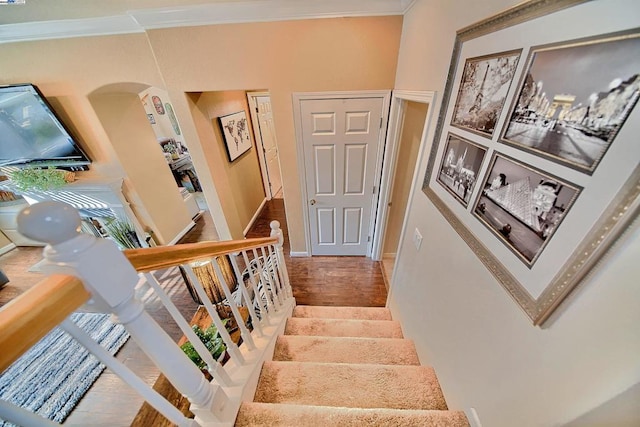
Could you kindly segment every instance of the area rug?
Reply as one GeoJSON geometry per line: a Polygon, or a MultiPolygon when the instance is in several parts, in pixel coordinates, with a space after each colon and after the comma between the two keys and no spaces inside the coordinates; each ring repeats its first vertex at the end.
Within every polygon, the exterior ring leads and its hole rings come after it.
{"type": "MultiPolygon", "coordinates": [[[[0,377],[0,399],[8,401],[59,423],[66,418],[106,367],[69,335],[60,328],[55,328],[5,371],[0,377]]],[[[72,320],[113,355],[122,347],[129,337],[123,326],[112,322],[107,314],[77,313],[71,315],[72,320]]],[[[13,425],[0,420],[0,427],[13,425]]]]}

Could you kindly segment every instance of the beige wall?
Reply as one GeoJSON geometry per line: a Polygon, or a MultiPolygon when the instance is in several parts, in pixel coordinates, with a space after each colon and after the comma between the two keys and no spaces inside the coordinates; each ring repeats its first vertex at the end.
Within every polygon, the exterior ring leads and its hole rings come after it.
{"type": "Polygon", "coordinates": [[[245,238],[243,232],[265,198],[261,175],[250,119],[248,103],[245,91],[224,91],[222,92],[208,92],[199,96],[196,104],[208,121],[207,125],[212,128],[212,133],[208,133],[209,138],[201,136],[200,140],[205,151],[210,154],[208,165],[213,174],[215,184],[233,240],[245,238]],[[229,162],[218,117],[234,113],[245,110],[249,124],[249,131],[252,141],[252,148],[231,163],[229,162]]]}
{"type": "Polygon", "coordinates": [[[388,213],[388,221],[384,238],[383,254],[396,254],[411,187],[414,170],[416,164],[424,127],[427,112],[428,104],[408,101],[405,104],[402,132],[400,137],[391,197],[392,204],[388,213]]]}
{"type": "Polygon", "coordinates": [[[167,182],[171,183],[170,190],[177,193],[163,157],[158,152],[148,152],[144,146],[155,139],[138,98],[136,106],[133,96],[150,86],[162,86],[163,82],[144,33],[113,36],[77,38],[6,44],[0,45],[1,69],[0,80],[3,84],[29,82],[37,85],[81,142],[94,162],[90,171],[76,174],[80,180],[84,177],[125,178],[133,207],[142,223],[152,229],[162,241],[169,241],[189,224],[190,219],[182,201],[177,194],[169,193],[162,188],[167,182]],[[96,109],[98,103],[102,106],[100,117],[96,109]]]}
{"type": "MultiPolygon", "coordinates": [[[[561,308],[559,317],[544,330],[533,325],[419,188],[411,196],[407,230],[419,229],[425,238],[418,252],[411,243],[410,232],[401,244],[401,256],[389,303],[395,317],[401,320],[405,335],[415,340],[422,362],[434,365],[451,408],[462,409],[475,408],[484,426],[499,427],[555,426],[564,424],[597,407],[640,381],[640,336],[638,332],[640,291],[640,231],[637,227],[584,284],[570,303],[561,308]]],[[[496,0],[477,2],[438,0],[418,1],[405,17],[396,87],[408,90],[434,90],[441,95],[445,84],[455,31],[517,3],[510,0],[496,0]]],[[[436,113],[426,148],[428,154],[437,116],[436,113]]],[[[421,171],[426,170],[426,155],[420,165],[421,171]]],[[[636,3],[635,16],[640,17],[640,5],[636,3]]]]}
{"type": "MultiPolygon", "coordinates": [[[[259,89],[268,89],[271,93],[286,200],[287,217],[293,251],[303,251],[305,247],[293,121],[292,93],[300,91],[327,91],[392,89],[394,80],[403,17],[389,17],[327,19],[175,28],[154,30],[147,33],[6,44],[0,45],[0,83],[32,82],[39,86],[70,126],[82,137],[83,145],[96,162],[89,173],[114,177],[127,177],[132,171],[124,167],[126,152],[114,150],[113,135],[119,131],[103,127],[104,118],[98,117],[87,96],[124,93],[122,86],[128,84],[140,91],[149,86],[165,89],[170,97],[187,146],[191,154],[211,212],[222,217],[227,189],[215,187],[213,175],[220,172],[208,170],[212,155],[202,147],[208,143],[199,137],[216,138],[208,119],[194,103],[199,93],[208,92],[259,89]]],[[[178,201],[161,191],[149,193],[141,188],[151,189],[153,176],[164,160],[152,155],[142,163],[135,179],[131,176],[132,191],[145,206],[137,206],[137,212],[166,240],[185,224],[178,201]]],[[[216,227],[222,239],[237,236],[238,225],[216,220],[216,227]]],[[[147,119],[139,117],[138,127],[149,126],[147,119]]]]}
{"type": "MultiPolygon", "coordinates": [[[[266,89],[270,91],[277,135],[287,217],[292,251],[305,251],[301,194],[298,175],[292,102],[293,92],[391,89],[393,85],[402,23],[402,17],[375,17],[369,18],[328,19],[208,26],[155,30],[149,32],[149,38],[163,75],[200,178],[210,207],[214,212],[223,209],[216,197],[225,189],[215,188],[211,176],[203,176],[201,171],[207,168],[207,154],[194,144],[200,134],[207,131],[202,123],[197,123],[199,114],[194,108],[194,96],[184,97],[185,92],[204,92],[230,90],[266,89]]],[[[215,223],[222,239],[226,234],[224,224],[215,223]]]]}

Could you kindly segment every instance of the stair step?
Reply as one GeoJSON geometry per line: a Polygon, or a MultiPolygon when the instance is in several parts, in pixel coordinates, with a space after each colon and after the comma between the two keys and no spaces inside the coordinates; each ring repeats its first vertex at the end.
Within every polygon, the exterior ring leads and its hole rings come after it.
{"type": "Polygon", "coordinates": [[[293,317],[308,318],[321,318],[344,319],[382,320],[392,320],[391,314],[389,309],[382,307],[345,307],[323,306],[308,306],[302,305],[294,307],[293,317]]]}
{"type": "Polygon", "coordinates": [[[322,337],[291,335],[284,335],[277,338],[273,360],[286,361],[341,363],[379,364],[388,365],[420,365],[413,341],[404,339],[379,338],[327,337],[322,337]]]}
{"type": "Polygon", "coordinates": [[[287,320],[284,335],[293,335],[325,336],[340,337],[359,337],[382,338],[403,338],[401,327],[398,321],[378,320],[360,320],[338,319],[299,318],[293,317],[287,320]]]}
{"type": "Polygon", "coordinates": [[[433,368],[421,366],[323,363],[269,361],[264,363],[254,399],[255,402],[270,403],[282,403],[321,406],[331,406],[357,408],[376,408],[438,410],[446,410],[447,406],[433,368]]]}
{"type": "Polygon", "coordinates": [[[285,426],[308,427],[358,427],[362,426],[395,427],[468,427],[469,423],[464,413],[460,411],[414,410],[405,410],[378,408],[374,409],[280,404],[259,403],[242,403],[235,425],[239,427],[264,427],[285,426]]]}

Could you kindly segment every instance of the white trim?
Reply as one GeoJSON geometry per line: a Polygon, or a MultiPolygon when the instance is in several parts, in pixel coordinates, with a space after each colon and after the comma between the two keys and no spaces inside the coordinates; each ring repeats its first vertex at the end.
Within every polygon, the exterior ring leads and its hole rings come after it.
{"type": "Polygon", "coordinates": [[[290,251],[290,257],[294,258],[297,257],[310,257],[310,253],[309,252],[299,251],[290,251]]]}
{"type": "Polygon", "coordinates": [[[260,96],[266,96],[270,97],[270,92],[247,92],[247,96],[252,123],[252,127],[256,144],[256,149],[258,153],[259,164],[261,171],[264,190],[267,200],[271,200],[273,195],[272,194],[268,176],[268,168],[265,160],[264,149],[264,145],[260,128],[259,119],[257,113],[257,103],[256,98],[260,96]]]}
{"type": "Polygon", "coordinates": [[[66,38],[136,33],[143,33],[144,31],[131,16],[121,15],[106,17],[77,19],[59,20],[0,25],[0,43],[9,43],[14,42],[66,38]]]}
{"type": "MultiPolygon", "coordinates": [[[[306,254],[311,254],[310,220],[307,203],[308,199],[308,195],[306,185],[306,171],[303,144],[301,101],[304,100],[323,99],[346,98],[383,98],[383,104],[382,114],[383,124],[383,129],[386,129],[389,117],[389,106],[392,93],[388,90],[372,90],[370,91],[346,91],[324,92],[307,92],[293,93],[292,96],[297,158],[301,196],[306,254]]],[[[374,177],[374,183],[380,182],[380,174],[381,174],[385,140],[385,133],[381,131],[378,147],[376,169],[374,177]]],[[[380,191],[373,199],[373,204],[371,210],[371,220],[369,226],[368,234],[375,233],[374,222],[377,216],[376,210],[380,191]]],[[[370,243],[367,249],[367,256],[371,258],[372,243],[370,243]]]]}
{"type": "Polygon", "coordinates": [[[267,203],[268,199],[265,197],[259,206],[251,219],[248,224],[243,231],[243,236],[246,236],[249,231],[260,214],[262,210],[266,203],[267,203]]]}
{"type": "Polygon", "coordinates": [[[16,246],[15,244],[10,242],[10,243],[0,248],[0,255],[2,255],[16,248],[16,246]]]}
{"type": "Polygon", "coordinates": [[[403,15],[405,14],[415,5],[416,1],[417,0],[402,0],[403,8],[403,15]]]}
{"type": "Polygon", "coordinates": [[[327,0],[312,2],[301,2],[286,0],[250,0],[252,1],[216,2],[206,4],[132,10],[111,16],[20,23],[0,25],[0,43],[35,40],[131,33],[140,33],[152,29],[189,26],[294,20],[325,18],[402,15],[410,8],[413,0],[327,0]]]}
{"type": "MultiPolygon", "coordinates": [[[[412,180],[412,184],[409,193],[409,198],[405,212],[399,239],[400,243],[404,240],[407,230],[407,221],[408,217],[407,212],[411,211],[415,189],[422,185],[422,177],[425,172],[420,170],[426,155],[428,155],[427,142],[433,140],[431,121],[437,116],[434,114],[440,107],[437,100],[435,91],[429,91],[419,92],[398,90],[394,92],[396,103],[402,103],[409,101],[422,102],[417,99],[417,95],[421,93],[426,96],[429,104],[427,114],[424,125],[421,142],[417,156],[412,180]]],[[[397,272],[399,263],[398,260],[402,259],[403,253],[403,246],[400,244],[397,249],[396,262],[392,273],[390,287],[388,291],[387,306],[391,300],[395,285],[395,276],[397,272]]],[[[392,111],[394,106],[392,105],[392,111]]]]}
{"type": "MultiPolygon", "coordinates": [[[[435,92],[429,91],[413,91],[397,90],[393,92],[389,117],[389,126],[387,134],[386,149],[384,155],[382,176],[380,183],[380,193],[375,228],[373,235],[371,256],[373,260],[380,261],[383,248],[383,243],[388,220],[388,205],[391,195],[395,173],[398,153],[398,143],[401,135],[404,116],[405,105],[407,101],[411,101],[428,104],[427,114],[421,140],[421,151],[425,141],[427,128],[433,108],[435,92]]],[[[402,229],[404,232],[404,220],[402,229]]]]}
{"type": "Polygon", "coordinates": [[[178,241],[192,229],[196,224],[195,222],[191,221],[190,222],[190,223],[170,241],[167,245],[168,246],[174,245],[178,243],[178,241]]]}
{"type": "Polygon", "coordinates": [[[470,409],[464,411],[467,418],[471,427],[482,427],[482,426],[475,408],[468,408],[470,409]]]}

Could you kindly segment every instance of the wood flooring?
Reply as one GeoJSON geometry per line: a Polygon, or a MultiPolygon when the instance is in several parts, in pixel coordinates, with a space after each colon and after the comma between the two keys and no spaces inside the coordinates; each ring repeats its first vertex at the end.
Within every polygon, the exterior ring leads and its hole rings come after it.
{"type": "MultiPolygon", "coordinates": [[[[291,258],[283,199],[271,199],[264,208],[246,237],[267,237],[270,232],[269,223],[274,219],[280,221],[285,239],[284,248],[285,258],[295,299],[298,305],[361,306],[385,306],[387,294],[381,269],[379,263],[363,257],[323,257],[291,258]]],[[[106,370],[63,424],[69,426],[129,426],[144,400],[110,371],[106,370]]],[[[10,279],[10,283],[0,290],[0,307],[42,279],[43,275],[26,271],[41,259],[42,248],[20,247],[0,257],[0,267],[10,279]]],[[[158,370],[132,339],[119,351],[117,358],[152,386],[159,374],[158,370]]],[[[165,274],[174,294],[172,298],[187,319],[197,310],[197,304],[192,300],[176,270],[172,272],[163,271],[157,274],[165,274]]],[[[181,239],[180,244],[217,239],[217,233],[210,215],[207,211],[196,221],[196,226],[181,239]]],[[[168,312],[157,303],[145,304],[148,311],[167,331],[176,342],[182,334],[170,318],[168,312]]]]}

